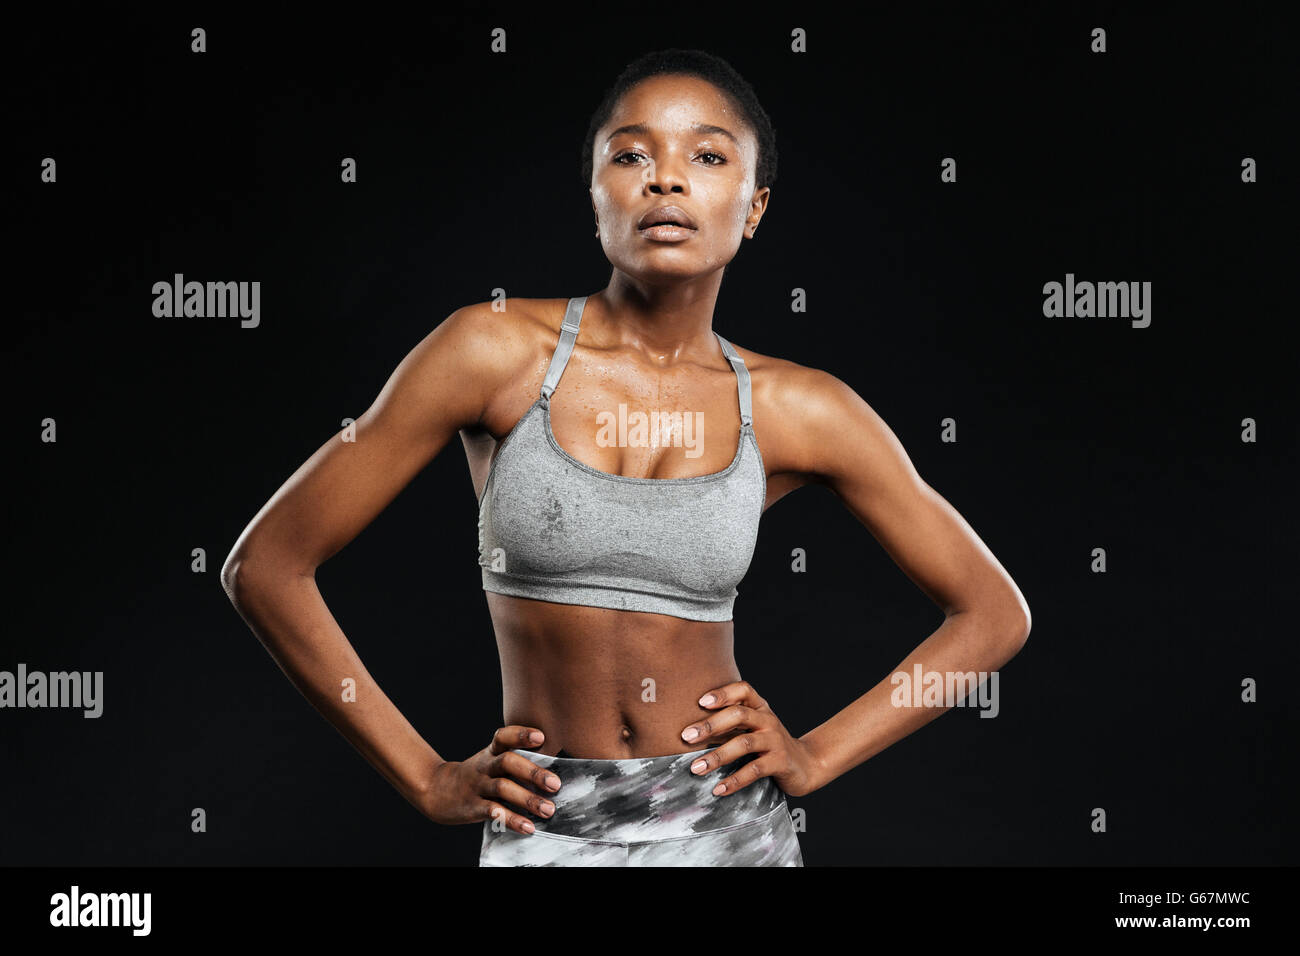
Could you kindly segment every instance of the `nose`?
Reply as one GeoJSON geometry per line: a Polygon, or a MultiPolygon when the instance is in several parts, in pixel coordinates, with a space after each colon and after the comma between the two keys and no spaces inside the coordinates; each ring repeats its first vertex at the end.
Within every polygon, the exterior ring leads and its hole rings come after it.
{"type": "Polygon", "coordinates": [[[648,191],[653,194],[676,193],[683,193],[686,191],[683,183],[673,180],[651,180],[648,185],[648,191]]]}
{"type": "Polygon", "coordinates": [[[682,194],[689,192],[689,180],[678,168],[674,160],[661,161],[657,159],[645,166],[643,176],[645,190],[651,194],[677,193],[682,194]]]}

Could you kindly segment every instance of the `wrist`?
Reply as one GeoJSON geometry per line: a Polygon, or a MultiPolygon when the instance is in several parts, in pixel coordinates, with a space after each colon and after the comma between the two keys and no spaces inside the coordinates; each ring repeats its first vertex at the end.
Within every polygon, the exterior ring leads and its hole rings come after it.
{"type": "Polygon", "coordinates": [[[811,731],[797,739],[804,747],[809,763],[809,792],[819,789],[835,777],[828,762],[828,756],[825,752],[821,740],[816,731],[811,731]]]}
{"type": "Polygon", "coordinates": [[[431,751],[429,755],[422,761],[416,770],[414,777],[406,779],[402,788],[406,797],[410,801],[419,805],[432,793],[436,782],[436,772],[438,768],[448,762],[431,751]]]}

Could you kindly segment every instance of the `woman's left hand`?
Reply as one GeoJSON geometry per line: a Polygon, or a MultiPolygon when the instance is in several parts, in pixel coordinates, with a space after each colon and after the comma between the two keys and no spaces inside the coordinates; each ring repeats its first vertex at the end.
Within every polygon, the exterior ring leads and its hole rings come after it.
{"type": "Polygon", "coordinates": [[[690,770],[697,774],[706,773],[751,753],[761,754],[720,782],[713,792],[715,796],[729,795],[765,776],[773,777],[782,791],[791,796],[800,796],[817,789],[817,761],[807,745],[789,733],[761,696],[744,680],[714,688],[701,697],[699,705],[715,712],[685,728],[682,734],[683,741],[703,743],[709,739],[739,729],[749,731],[732,737],[716,749],[694,761],[690,770]]]}

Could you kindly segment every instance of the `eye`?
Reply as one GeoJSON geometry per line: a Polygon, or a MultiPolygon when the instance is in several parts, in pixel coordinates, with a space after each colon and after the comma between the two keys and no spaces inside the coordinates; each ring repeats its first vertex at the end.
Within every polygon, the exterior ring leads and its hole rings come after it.
{"type": "MultiPolygon", "coordinates": [[[[617,155],[612,161],[614,164],[623,165],[630,165],[635,164],[624,162],[624,160],[631,159],[635,159],[639,160],[644,158],[641,154],[632,152],[617,155]]],[[[714,166],[723,164],[727,161],[725,157],[715,152],[709,151],[700,154],[701,157],[713,157],[714,162],[706,162],[706,165],[714,166]]]]}

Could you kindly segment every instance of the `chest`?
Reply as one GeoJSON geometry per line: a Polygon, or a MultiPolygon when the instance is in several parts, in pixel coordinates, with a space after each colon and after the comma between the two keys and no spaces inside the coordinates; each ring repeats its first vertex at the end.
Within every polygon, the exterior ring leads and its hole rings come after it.
{"type": "Polygon", "coordinates": [[[480,542],[486,562],[497,552],[510,573],[548,575],[598,566],[606,574],[665,581],[702,591],[732,584],[743,576],[751,560],[765,497],[765,476],[752,431],[738,428],[729,464],[716,472],[674,479],[641,478],[603,473],[563,451],[547,424],[544,405],[534,405],[502,443],[492,463],[480,504],[480,542]]]}

